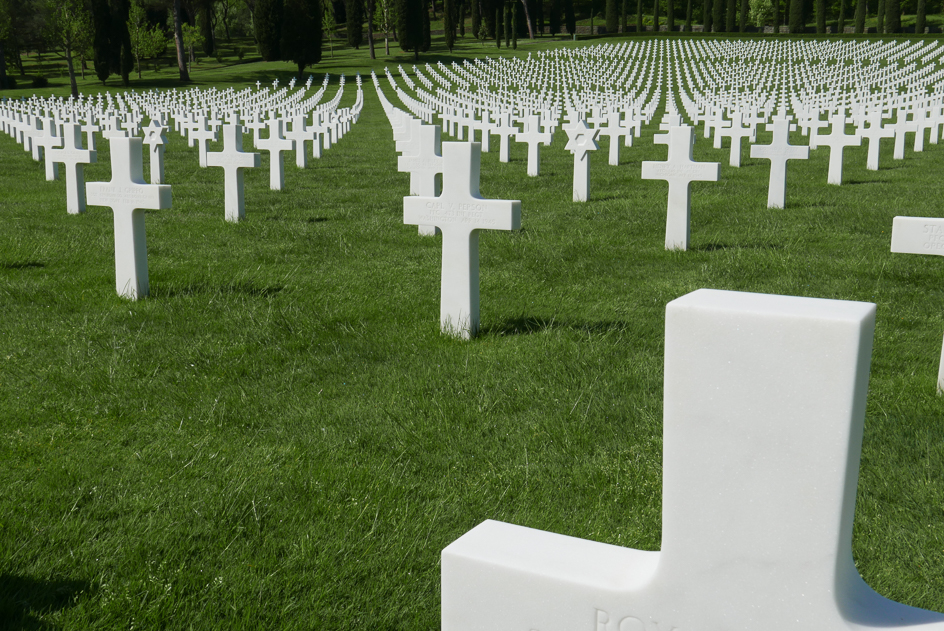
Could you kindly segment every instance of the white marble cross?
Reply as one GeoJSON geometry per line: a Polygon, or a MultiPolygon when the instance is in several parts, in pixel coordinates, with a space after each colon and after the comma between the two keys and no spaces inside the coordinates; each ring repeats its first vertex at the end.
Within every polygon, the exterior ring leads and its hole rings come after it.
{"type": "Polygon", "coordinates": [[[895,136],[895,131],[888,127],[883,127],[883,114],[881,109],[876,109],[864,118],[863,124],[859,129],[859,135],[868,141],[867,165],[866,169],[875,171],[879,169],[880,151],[880,141],[884,138],[891,138],[895,136]],[[864,127],[864,123],[868,123],[868,127],[864,127]]]}
{"type": "Polygon", "coordinates": [[[72,214],[78,214],[84,212],[86,208],[84,173],[84,164],[97,163],[97,151],[82,149],[82,129],[78,123],[63,123],[63,147],[49,150],[49,158],[58,163],[64,163],[67,195],[67,213],[72,214]]]}
{"type": "Polygon", "coordinates": [[[895,123],[886,127],[893,129],[895,136],[895,141],[894,146],[893,159],[900,160],[904,158],[904,152],[906,137],[906,133],[916,133],[918,130],[918,123],[908,120],[908,110],[904,108],[898,108],[895,123]]]}
{"type": "Polygon", "coordinates": [[[598,150],[599,146],[596,140],[601,130],[597,128],[591,129],[584,120],[580,119],[569,125],[563,127],[569,139],[564,149],[574,154],[573,197],[573,202],[586,202],[589,198],[589,176],[590,168],[589,151],[598,150]]]}
{"type": "Polygon", "coordinates": [[[149,146],[150,180],[150,184],[164,184],[164,158],[165,146],[168,141],[166,134],[167,128],[158,123],[156,120],[152,119],[147,127],[143,128],[144,136],[144,144],[149,146]]]}
{"type": "Polygon", "coordinates": [[[626,138],[626,146],[632,146],[633,126],[623,126],[621,111],[613,109],[607,114],[607,125],[601,128],[599,135],[609,137],[609,145],[608,164],[612,166],[618,166],[620,157],[620,137],[626,138]]]}
{"type": "Polygon", "coordinates": [[[547,132],[541,132],[540,115],[531,115],[526,118],[525,125],[526,131],[522,132],[518,132],[515,136],[516,141],[527,143],[528,149],[527,175],[532,177],[540,175],[540,145],[550,145],[554,136],[547,132]]]}
{"type": "Polygon", "coordinates": [[[520,201],[482,199],[479,190],[481,149],[479,143],[459,142],[441,143],[444,162],[443,193],[437,197],[404,197],[404,224],[435,225],[443,234],[441,285],[441,332],[461,338],[470,338],[477,332],[479,324],[479,269],[478,238],[480,230],[515,230],[521,227],[521,208],[520,201]]]}
{"type": "Polygon", "coordinates": [[[285,137],[293,141],[296,157],[296,166],[303,169],[307,167],[306,141],[312,141],[317,142],[317,131],[307,127],[307,119],[305,115],[300,115],[292,117],[292,129],[284,134],[285,137]]]}
{"type": "Polygon", "coordinates": [[[208,149],[208,142],[212,141],[217,142],[217,134],[213,125],[209,125],[206,116],[198,116],[196,126],[190,133],[189,138],[195,141],[198,147],[199,159],[200,166],[204,168],[208,166],[206,160],[208,149]]]}
{"type": "Polygon", "coordinates": [[[89,205],[107,206],[113,209],[114,217],[116,280],[116,290],[119,295],[134,300],[147,296],[149,290],[144,209],[171,209],[171,186],[146,184],[143,177],[143,142],[141,138],[111,137],[110,144],[112,178],[110,182],[91,182],[86,184],[87,200],[89,205]]]}
{"type": "Polygon", "coordinates": [[[690,236],[691,196],[690,185],[692,181],[718,181],[720,174],[720,163],[698,162],[693,161],[694,129],[687,125],[682,125],[675,127],[670,127],[667,133],[654,136],[654,143],[668,145],[668,156],[665,162],[643,161],[642,166],[642,179],[657,179],[666,180],[669,184],[665,244],[666,249],[688,250],[690,236]]]}
{"type": "Polygon", "coordinates": [[[51,181],[58,180],[58,167],[56,162],[51,159],[50,154],[50,149],[55,149],[63,146],[63,140],[57,133],[58,127],[53,118],[49,117],[41,118],[42,129],[34,133],[33,140],[34,147],[39,147],[43,156],[45,165],[45,177],[46,181],[51,181]]]}
{"type": "Polygon", "coordinates": [[[242,137],[243,133],[240,124],[228,124],[223,126],[224,148],[222,152],[211,152],[207,154],[207,166],[224,168],[225,202],[225,221],[236,222],[245,218],[245,210],[243,176],[242,169],[261,166],[261,158],[259,153],[242,151],[242,137]]]}
{"type": "Polygon", "coordinates": [[[846,120],[845,114],[841,113],[830,117],[831,128],[828,135],[818,134],[811,138],[810,147],[814,149],[821,145],[827,146],[830,150],[827,184],[842,185],[842,173],[844,148],[848,146],[861,146],[861,136],[857,133],[845,134],[846,120]]]}
{"type": "Polygon", "coordinates": [[[661,550],[649,551],[591,541],[491,520],[484,521],[444,549],[441,556],[441,629],[445,631],[807,631],[813,630],[944,631],[944,614],[909,607],[879,596],[859,576],[852,555],[853,524],[875,317],[874,304],[701,289],[670,302],[666,309],[663,425],[661,550]]]}
{"type": "MultiPolygon", "coordinates": [[[[898,215],[893,221],[891,240],[891,253],[902,253],[944,256],[944,219],[940,218],[908,217],[898,215]]],[[[939,365],[937,388],[939,394],[944,394],[944,343],[942,343],[942,350],[939,365]]]]}
{"type": "Polygon", "coordinates": [[[767,208],[784,208],[785,204],[786,171],[788,159],[809,159],[809,146],[794,146],[789,143],[790,121],[784,117],[775,117],[772,124],[766,124],[767,130],[772,128],[773,134],[771,145],[751,145],[751,158],[769,159],[771,161],[767,208]]]}
{"type": "Polygon", "coordinates": [[[742,140],[748,137],[752,143],[756,140],[756,129],[743,125],[743,113],[740,111],[735,111],[732,115],[729,126],[716,128],[716,138],[730,137],[730,142],[729,165],[733,167],[740,167],[740,162],[742,146],[742,140]]]}
{"type": "Polygon", "coordinates": [[[510,156],[510,137],[518,133],[518,128],[512,124],[511,117],[509,112],[502,112],[497,116],[496,121],[497,125],[491,128],[491,132],[499,136],[499,161],[505,163],[509,162],[510,156]]]}
{"type": "MultiPolygon", "coordinates": [[[[441,154],[441,128],[437,125],[425,125],[420,119],[410,119],[408,124],[411,129],[410,138],[403,143],[403,154],[398,157],[398,171],[410,173],[410,194],[425,197],[437,197],[440,193],[440,176],[443,172],[443,158],[441,154]]],[[[418,229],[420,235],[437,235],[440,231],[433,225],[420,225],[418,229]]]]}
{"type": "Polygon", "coordinates": [[[270,160],[270,189],[280,191],[284,189],[284,165],[283,152],[293,150],[294,144],[292,140],[283,137],[283,120],[273,115],[268,121],[269,137],[258,139],[255,144],[255,148],[269,152],[270,160]]]}

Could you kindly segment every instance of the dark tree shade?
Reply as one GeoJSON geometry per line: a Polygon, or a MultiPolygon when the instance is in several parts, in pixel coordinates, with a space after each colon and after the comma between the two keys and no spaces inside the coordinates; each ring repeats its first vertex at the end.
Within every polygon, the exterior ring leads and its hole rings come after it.
{"type": "Polygon", "coordinates": [[[915,34],[919,35],[924,33],[926,25],[926,0],[917,0],[915,24],[915,34]]]}
{"type": "Polygon", "coordinates": [[[659,15],[660,1],[662,0],[653,0],[653,31],[657,33],[660,29],[660,13],[659,15]]]}
{"type": "Polygon", "coordinates": [[[560,0],[549,0],[549,31],[550,35],[555,36],[561,32],[561,7],[560,0]]]}
{"type": "Polygon", "coordinates": [[[104,83],[111,73],[111,14],[107,0],[92,0],[92,17],[94,33],[93,38],[93,58],[95,71],[98,78],[104,83]]]}
{"type": "Polygon", "coordinates": [[[199,0],[196,11],[201,35],[203,39],[203,50],[206,55],[212,55],[215,50],[215,42],[212,19],[213,13],[215,11],[214,0],[199,0]]]}
{"type": "Polygon", "coordinates": [[[855,33],[863,33],[867,10],[867,0],[857,0],[855,13],[854,30],[855,33]]]}
{"type": "Polygon", "coordinates": [[[620,5],[620,11],[619,30],[624,33],[627,32],[627,15],[629,7],[629,0],[621,0],[620,5]]]}
{"type": "Polygon", "coordinates": [[[345,0],[347,42],[353,48],[358,49],[363,40],[363,21],[364,21],[362,0],[345,0]]]}
{"type": "Polygon", "coordinates": [[[535,21],[536,32],[538,36],[543,36],[545,25],[544,4],[544,0],[538,0],[535,4],[534,23],[535,21]]]}
{"type": "Polygon", "coordinates": [[[675,11],[674,0],[667,0],[666,22],[669,32],[674,31],[674,13],[675,11]]]}
{"type": "Polygon", "coordinates": [[[456,29],[454,0],[443,0],[443,21],[445,44],[451,53],[455,43],[456,29]]]}
{"type": "Polygon", "coordinates": [[[637,0],[636,13],[636,25],[637,33],[646,30],[643,24],[642,11],[642,0],[637,0]]]}
{"type": "Polygon", "coordinates": [[[322,55],[322,41],[323,37],[321,0],[284,0],[283,13],[283,22],[281,31],[280,50],[283,59],[295,63],[298,68],[298,77],[300,81],[305,67],[320,62],[322,55]]]}
{"type": "Polygon", "coordinates": [[[514,25],[511,10],[511,4],[505,1],[504,6],[504,28],[505,46],[508,47],[511,45],[512,33],[514,25]]]}
{"type": "Polygon", "coordinates": [[[397,34],[400,47],[404,52],[414,52],[414,59],[418,60],[419,53],[428,50],[429,30],[429,19],[425,0],[396,0],[397,16],[397,34]]]}
{"type": "Polygon", "coordinates": [[[687,33],[692,31],[692,20],[693,4],[693,0],[687,0],[686,9],[686,15],[684,29],[687,33]]]}
{"type": "Polygon", "coordinates": [[[472,36],[478,39],[481,26],[480,4],[479,0],[470,0],[471,4],[471,22],[472,36]]]}
{"type": "Polygon", "coordinates": [[[782,21],[780,7],[780,0],[773,0],[772,4],[773,10],[773,21],[774,31],[778,34],[782,21]]]}
{"type": "MultiPolygon", "coordinates": [[[[421,0],[421,23],[422,45],[419,52],[427,52],[431,46],[431,34],[430,19],[429,4],[428,0],[421,0]]],[[[435,4],[433,8],[435,12],[435,4]]]]}
{"type": "Polygon", "coordinates": [[[802,0],[791,0],[790,5],[789,26],[790,34],[802,33],[804,29],[804,9],[802,0]]]}
{"type": "Polygon", "coordinates": [[[255,28],[255,34],[260,54],[265,61],[276,61],[281,59],[280,46],[283,12],[283,0],[256,0],[256,10],[254,22],[255,28]]]}
{"type": "Polygon", "coordinates": [[[576,33],[576,19],[574,11],[573,0],[563,0],[563,5],[565,25],[568,33],[572,35],[576,33]]]}
{"type": "Polygon", "coordinates": [[[825,0],[815,0],[816,16],[816,29],[818,34],[822,34],[826,32],[826,4],[825,0]]]}
{"type": "Polygon", "coordinates": [[[886,33],[901,33],[901,5],[900,0],[886,0],[885,4],[886,24],[886,33]]]}
{"type": "Polygon", "coordinates": [[[725,18],[725,31],[729,33],[735,32],[736,18],[736,0],[727,0],[726,14],[725,18]]]}
{"type": "Polygon", "coordinates": [[[605,7],[605,24],[607,33],[613,33],[617,32],[619,23],[619,16],[617,0],[606,0],[605,7]]]}
{"type": "Polygon", "coordinates": [[[744,33],[748,24],[749,6],[748,0],[740,0],[739,19],[738,29],[740,33],[744,33]]]}
{"type": "Polygon", "coordinates": [[[713,32],[724,32],[724,8],[725,0],[713,0],[712,17],[713,32]]]}
{"type": "Polygon", "coordinates": [[[877,32],[880,34],[885,33],[885,0],[878,0],[877,15],[877,32]]]}
{"type": "Polygon", "coordinates": [[[703,31],[707,33],[712,31],[712,4],[711,0],[704,0],[702,13],[703,31]]]}

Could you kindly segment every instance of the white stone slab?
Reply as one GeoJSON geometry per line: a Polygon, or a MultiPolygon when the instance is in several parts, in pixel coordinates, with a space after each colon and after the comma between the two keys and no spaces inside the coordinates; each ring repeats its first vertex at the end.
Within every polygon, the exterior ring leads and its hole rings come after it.
{"type": "Polygon", "coordinates": [[[492,521],[484,522],[447,547],[442,554],[442,631],[764,631],[944,629],[944,615],[905,606],[877,595],[858,575],[852,557],[852,530],[875,315],[873,304],[699,289],[670,303],[666,309],[662,527],[661,552],[633,550],[492,521]]]}

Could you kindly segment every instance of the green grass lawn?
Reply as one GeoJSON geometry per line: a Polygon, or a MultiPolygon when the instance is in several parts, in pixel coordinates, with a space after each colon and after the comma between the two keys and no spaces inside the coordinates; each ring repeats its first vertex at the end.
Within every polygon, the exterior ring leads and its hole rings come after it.
{"type": "MultiPolygon", "coordinates": [[[[81,216],[66,215],[64,182],[45,183],[43,169],[6,136],[0,137],[0,549],[0,629],[434,629],[439,621],[439,552],[468,529],[488,518],[651,551],[660,543],[663,318],[666,302],[702,287],[875,302],[878,308],[853,548],[859,571],[881,594],[912,605],[944,611],[944,400],[934,393],[944,325],[944,259],[888,253],[894,215],[940,216],[944,143],[893,162],[888,141],[879,173],[865,170],[866,147],[846,149],[844,186],[826,186],[827,151],[789,166],[786,210],[766,210],[767,162],[743,156],[739,170],[699,135],[694,158],[722,162],[720,183],[694,183],[691,251],[664,251],[666,183],[640,180],[640,161],[665,159],[665,147],[652,145],[652,126],[615,168],[607,165],[605,143],[592,157],[590,203],[571,203],[572,160],[561,132],[542,154],[541,177],[525,177],[526,146],[513,144],[510,164],[498,163],[497,147],[483,156],[481,192],[487,197],[522,200],[522,231],[481,235],[482,335],[468,343],[441,337],[438,320],[440,239],[420,237],[401,220],[409,176],[399,173],[389,125],[365,73],[365,110],[350,133],[302,172],[286,159],[286,192],[269,191],[267,167],[246,172],[246,222],[224,222],[222,170],[197,168],[197,152],[171,132],[165,180],[173,186],[173,209],[146,212],[151,298],[133,303],[115,296],[111,211],[94,206],[81,216]]],[[[291,76],[289,64],[201,62],[193,74],[197,85],[240,86],[291,76]]],[[[368,63],[365,50],[343,49],[314,69],[317,87],[327,70],[334,78],[325,99],[332,97],[339,73],[412,63],[410,54],[368,63]]],[[[86,169],[87,182],[110,179],[108,143],[100,140],[99,161],[86,169]]],[[[172,70],[148,71],[137,88],[172,84],[172,70]]],[[[456,54],[493,53],[477,44],[464,44],[456,54]]],[[[349,79],[341,107],[354,103],[355,86],[349,79]]],[[[519,54],[545,46],[519,43],[519,54]]],[[[68,92],[58,79],[48,93],[68,92]]],[[[439,48],[423,62],[449,56],[439,48]]]]}

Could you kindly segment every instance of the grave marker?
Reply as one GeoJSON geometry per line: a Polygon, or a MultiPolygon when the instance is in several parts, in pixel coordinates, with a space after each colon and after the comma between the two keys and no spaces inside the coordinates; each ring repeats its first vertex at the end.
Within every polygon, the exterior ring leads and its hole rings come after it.
{"type": "Polygon", "coordinates": [[[944,614],[909,607],[879,596],[858,575],[852,556],[853,521],[876,307],[867,303],[767,295],[701,289],[671,302],[666,308],[663,445],[662,543],[660,552],[638,550],[487,520],[442,550],[442,631],[714,631],[905,630],[942,631],[944,614]]]}
{"type": "Polygon", "coordinates": [[[697,162],[693,161],[694,129],[686,124],[669,128],[668,133],[654,136],[654,143],[668,145],[668,156],[665,162],[643,161],[642,166],[642,179],[657,179],[666,180],[669,184],[665,244],[665,248],[670,250],[674,249],[687,250],[690,237],[691,196],[690,185],[692,181],[718,181],[720,174],[720,163],[697,162]]]}
{"type": "Polygon", "coordinates": [[[167,128],[158,123],[156,120],[152,119],[148,127],[144,127],[144,144],[149,146],[150,180],[150,184],[160,184],[164,183],[164,156],[165,146],[168,140],[165,132],[167,128]]]}
{"type": "Polygon", "coordinates": [[[751,145],[751,158],[767,159],[771,161],[767,208],[784,208],[785,204],[786,170],[788,159],[809,159],[809,146],[794,146],[789,143],[789,133],[792,126],[786,117],[775,117],[772,124],[766,124],[767,130],[772,128],[773,134],[771,145],[751,145]]]}
{"type": "Polygon", "coordinates": [[[261,166],[261,158],[259,153],[242,151],[242,140],[243,132],[241,126],[237,124],[228,124],[223,126],[224,148],[222,152],[212,152],[207,154],[207,166],[224,168],[225,190],[225,221],[236,222],[245,218],[245,210],[243,176],[242,169],[261,166]]]}
{"type": "Polygon", "coordinates": [[[596,150],[600,147],[596,140],[600,132],[600,128],[590,129],[584,120],[580,119],[568,126],[563,127],[568,136],[568,141],[564,149],[574,154],[573,202],[586,202],[589,198],[589,172],[590,168],[589,151],[596,150]]]}
{"type": "Polygon", "coordinates": [[[147,184],[143,178],[143,144],[142,138],[112,137],[110,141],[112,178],[110,182],[91,182],[86,184],[88,204],[111,207],[114,214],[116,286],[118,295],[134,300],[147,296],[149,292],[144,209],[171,209],[171,186],[147,184]]]}
{"type": "Polygon", "coordinates": [[[84,212],[86,208],[84,173],[84,164],[97,163],[97,151],[82,149],[82,129],[78,123],[63,123],[63,135],[64,147],[49,150],[49,158],[58,163],[63,163],[66,176],[67,204],[67,213],[72,214],[78,214],[84,212]]]}
{"type": "Polygon", "coordinates": [[[518,230],[521,223],[521,201],[492,200],[482,198],[479,191],[481,149],[479,143],[457,142],[442,143],[444,167],[442,194],[438,197],[404,197],[404,224],[435,225],[443,234],[441,284],[441,332],[468,340],[477,333],[479,322],[479,273],[478,234],[480,230],[518,230]]]}

